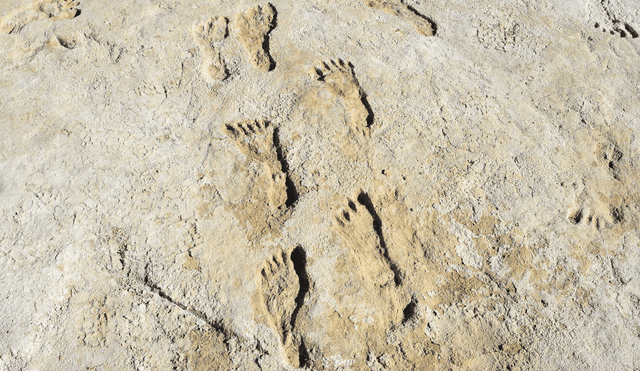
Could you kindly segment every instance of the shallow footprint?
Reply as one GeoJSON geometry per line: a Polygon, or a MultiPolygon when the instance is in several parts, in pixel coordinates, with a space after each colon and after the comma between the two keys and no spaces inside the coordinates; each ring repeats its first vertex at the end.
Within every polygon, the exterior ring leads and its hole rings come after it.
{"type": "Polygon", "coordinates": [[[409,7],[401,0],[367,0],[366,5],[372,8],[381,10],[389,14],[403,18],[412,23],[417,32],[424,36],[433,36],[435,32],[435,25],[433,22],[419,14],[409,7]]]}
{"type": "Polygon", "coordinates": [[[27,24],[39,20],[46,19],[50,19],[54,21],[64,20],[73,18],[79,14],[80,10],[76,8],[80,3],[76,0],[46,0],[42,1],[37,1],[27,5],[10,13],[0,21],[0,33],[9,34],[18,32],[27,24]]]}
{"type": "Polygon", "coordinates": [[[274,141],[274,126],[263,120],[249,120],[243,122],[225,125],[223,129],[228,136],[234,140],[236,145],[244,155],[253,160],[263,163],[269,177],[270,185],[267,193],[272,207],[279,208],[287,203],[287,197],[286,175],[282,169],[282,165],[279,160],[276,147],[274,141]]]}
{"type": "Polygon", "coordinates": [[[260,271],[258,284],[260,288],[261,301],[264,306],[262,310],[269,323],[280,336],[286,359],[293,367],[300,367],[300,340],[295,337],[293,333],[296,315],[302,302],[299,297],[304,296],[305,292],[295,268],[292,259],[295,249],[280,251],[273,256],[267,259],[260,271]]]}
{"type": "Polygon", "coordinates": [[[591,207],[588,206],[584,203],[575,208],[568,213],[567,217],[572,224],[577,225],[590,225],[598,231],[607,228],[612,228],[624,221],[624,214],[622,206],[617,207],[600,201],[592,200],[591,207]]]}
{"type": "Polygon", "coordinates": [[[266,49],[266,41],[267,35],[274,27],[273,22],[276,14],[275,9],[269,2],[263,7],[257,6],[242,13],[236,15],[236,25],[238,37],[240,42],[250,55],[251,62],[259,71],[268,72],[271,68],[272,64],[272,60],[266,49]]]}
{"type": "Polygon", "coordinates": [[[226,17],[219,16],[213,17],[207,20],[197,24],[193,27],[192,32],[194,39],[203,54],[202,73],[205,78],[211,81],[223,81],[228,75],[226,67],[219,50],[219,43],[227,37],[227,25],[228,21],[226,17]]]}
{"type": "Polygon", "coordinates": [[[365,136],[370,135],[370,130],[368,126],[370,113],[364,103],[364,94],[356,78],[350,65],[339,59],[335,59],[327,62],[323,62],[317,67],[310,70],[311,76],[324,83],[327,89],[335,96],[341,98],[350,116],[350,125],[353,130],[360,133],[365,136]]]}

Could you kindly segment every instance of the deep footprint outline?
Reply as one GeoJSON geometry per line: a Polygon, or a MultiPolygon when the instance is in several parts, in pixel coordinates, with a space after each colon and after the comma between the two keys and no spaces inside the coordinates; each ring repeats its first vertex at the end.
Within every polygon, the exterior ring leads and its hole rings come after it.
{"type": "Polygon", "coordinates": [[[375,260],[389,271],[370,278],[381,287],[393,284],[397,287],[402,283],[402,275],[396,263],[389,257],[389,253],[380,230],[375,225],[375,216],[367,205],[368,196],[359,189],[354,195],[353,199],[345,197],[342,202],[343,204],[333,216],[333,229],[340,235],[344,242],[358,254],[367,257],[367,254],[376,254],[367,258],[375,260]],[[366,222],[366,232],[362,234],[357,225],[362,222],[366,222]],[[363,245],[371,244],[369,251],[362,250],[359,242],[364,241],[363,245]]]}
{"type": "Polygon", "coordinates": [[[271,3],[268,3],[263,6],[258,5],[243,12],[236,14],[235,21],[235,32],[240,43],[249,55],[252,64],[258,71],[265,72],[272,71],[275,67],[275,62],[269,52],[269,35],[276,26],[277,11],[271,3]]]}
{"type": "Polygon", "coordinates": [[[248,120],[231,124],[224,124],[223,130],[235,143],[241,153],[251,160],[263,163],[266,171],[269,178],[270,186],[267,192],[270,204],[273,208],[278,209],[291,206],[294,200],[289,200],[295,191],[288,189],[292,187],[287,175],[283,169],[283,165],[278,155],[278,150],[276,145],[275,134],[276,126],[264,119],[258,120],[248,120]],[[267,142],[257,146],[259,136],[263,136],[267,142]]]}
{"type": "Polygon", "coordinates": [[[260,294],[264,312],[270,320],[270,324],[279,335],[285,358],[292,367],[304,367],[308,360],[308,354],[304,342],[301,336],[294,334],[297,317],[300,310],[309,291],[309,283],[306,271],[306,254],[301,246],[284,250],[280,249],[264,261],[258,275],[259,279],[260,294]],[[286,303],[280,302],[283,295],[287,302],[292,305],[285,307],[286,303]],[[282,314],[277,311],[285,309],[282,314]],[[288,289],[294,288],[293,293],[288,289]],[[278,292],[273,292],[275,287],[278,292]],[[288,287],[282,287],[285,283],[288,287]],[[265,292],[270,294],[268,298],[265,292]]]}
{"type": "Polygon", "coordinates": [[[351,63],[346,62],[339,58],[320,62],[309,70],[309,75],[316,80],[323,82],[325,87],[336,97],[341,99],[345,107],[349,114],[349,123],[352,130],[368,138],[371,133],[371,126],[373,119],[373,115],[366,99],[366,96],[357,79],[351,63]]]}

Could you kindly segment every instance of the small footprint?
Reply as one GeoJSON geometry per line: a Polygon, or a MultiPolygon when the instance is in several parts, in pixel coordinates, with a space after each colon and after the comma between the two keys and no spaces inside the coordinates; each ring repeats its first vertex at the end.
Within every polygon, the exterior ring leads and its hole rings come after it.
{"type": "Polygon", "coordinates": [[[621,179],[621,168],[620,164],[623,157],[623,153],[616,142],[604,142],[596,147],[595,153],[599,163],[607,167],[609,171],[613,178],[620,181],[621,179]]]}
{"type": "Polygon", "coordinates": [[[270,187],[267,191],[271,207],[280,208],[285,205],[288,199],[287,190],[287,176],[282,167],[274,140],[274,131],[275,127],[266,121],[262,120],[250,120],[238,123],[225,125],[223,129],[228,136],[234,140],[236,145],[243,154],[254,161],[262,162],[269,176],[270,187]]]}
{"type": "Polygon", "coordinates": [[[0,20],[0,33],[7,34],[18,33],[26,24],[43,19],[50,19],[55,21],[71,19],[79,15],[80,10],[76,8],[80,3],[76,0],[44,0],[34,2],[10,13],[0,20]]]}
{"type": "Polygon", "coordinates": [[[350,65],[339,59],[335,59],[327,62],[323,62],[317,68],[312,68],[309,72],[312,77],[320,81],[324,82],[324,86],[335,96],[341,99],[350,116],[350,125],[353,130],[365,136],[369,136],[370,132],[369,124],[371,116],[369,110],[365,104],[366,100],[363,92],[350,65]]]}
{"type": "Polygon", "coordinates": [[[275,8],[269,2],[263,7],[257,6],[246,11],[236,15],[236,32],[240,42],[249,54],[251,59],[251,63],[260,71],[267,72],[272,69],[272,59],[268,52],[268,33],[275,27],[274,22],[276,15],[275,8]]]}
{"type": "Polygon", "coordinates": [[[395,265],[389,260],[377,232],[374,227],[374,220],[372,216],[365,206],[357,199],[354,201],[348,198],[343,201],[344,205],[334,217],[334,221],[333,228],[342,238],[353,258],[354,263],[357,264],[366,281],[372,282],[376,286],[380,287],[389,285],[393,286],[394,280],[394,270],[395,265]]]}
{"type": "Polygon", "coordinates": [[[570,222],[575,225],[588,225],[593,227],[598,230],[614,227],[612,226],[620,223],[625,219],[621,208],[611,206],[596,202],[590,207],[584,205],[574,209],[567,216],[570,222]]]}
{"type": "Polygon", "coordinates": [[[204,77],[212,82],[222,81],[229,75],[225,63],[220,53],[219,44],[228,36],[227,28],[228,18],[221,16],[217,16],[196,24],[191,31],[195,41],[198,45],[203,55],[202,69],[202,73],[204,77]]]}
{"type": "Polygon", "coordinates": [[[401,0],[366,0],[366,5],[374,9],[381,10],[389,14],[403,18],[413,24],[416,31],[422,35],[427,37],[434,36],[436,28],[435,23],[418,13],[412,8],[408,6],[401,0]]]}
{"type": "Polygon", "coordinates": [[[260,271],[258,287],[259,287],[263,306],[262,311],[266,316],[270,325],[280,335],[285,357],[291,366],[296,367],[304,366],[307,357],[303,342],[299,336],[294,335],[296,317],[303,303],[305,295],[309,289],[309,285],[304,266],[306,263],[304,250],[300,247],[294,249],[282,250],[266,260],[260,271]]]}

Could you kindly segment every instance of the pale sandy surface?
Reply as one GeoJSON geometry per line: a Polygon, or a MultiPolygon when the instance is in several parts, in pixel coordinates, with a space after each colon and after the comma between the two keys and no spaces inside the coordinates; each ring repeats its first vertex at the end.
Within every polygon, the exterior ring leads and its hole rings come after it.
{"type": "Polygon", "coordinates": [[[312,370],[640,370],[640,147],[640,4],[633,0],[484,1],[272,0],[270,4],[252,1],[56,1],[0,0],[0,370],[312,370]]]}

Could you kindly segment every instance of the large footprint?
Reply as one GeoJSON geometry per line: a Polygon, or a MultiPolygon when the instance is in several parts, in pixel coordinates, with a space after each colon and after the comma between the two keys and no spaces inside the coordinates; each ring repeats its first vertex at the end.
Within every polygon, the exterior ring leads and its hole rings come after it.
{"type": "Polygon", "coordinates": [[[366,0],[366,5],[372,8],[381,10],[389,14],[403,18],[412,23],[417,32],[424,36],[433,36],[435,31],[435,24],[428,19],[417,13],[400,0],[366,0]]]}
{"type": "Polygon", "coordinates": [[[273,22],[275,17],[275,9],[269,2],[263,7],[257,6],[242,13],[236,15],[236,31],[240,42],[250,55],[251,62],[259,71],[268,72],[271,68],[272,64],[272,60],[265,47],[267,34],[274,28],[273,22]]]}
{"type": "Polygon", "coordinates": [[[212,82],[225,80],[228,74],[224,61],[221,56],[219,48],[219,43],[227,37],[227,25],[228,21],[226,17],[218,16],[209,19],[195,25],[192,30],[192,34],[203,55],[202,69],[202,73],[204,77],[212,82]]]}
{"type": "Polygon", "coordinates": [[[16,33],[27,24],[42,19],[49,19],[56,21],[70,19],[74,18],[80,11],[76,8],[80,3],[76,0],[44,0],[34,2],[12,12],[0,20],[0,33],[7,34],[16,33]]]}
{"type": "Polygon", "coordinates": [[[236,145],[243,154],[254,161],[262,162],[269,176],[270,184],[268,191],[268,195],[271,206],[275,208],[279,208],[286,204],[287,198],[286,174],[282,169],[282,165],[278,158],[277,151],[274,141],[274,126],[263,120],[251,120],[238,123],[225,125],[223,129],[227,135],[235,141],[236,145]]]}
{"type": "MultiPolygon", "coordinates": [[[[262,311],[266,316],[270,325],[280,335],[285,357],[293,367],[299,367],[301,362],[300,351],[303,346],[300,338],[294,335],[295,320],[304,298],[308,284],[303,281],[307,278],[298,276],[292,258],[299,248],[280,251],[266,261],[260,271],[258,285],[260,292],[263,306],[262,311]]],[[[304,348],[301,353],[305,353],[304,348]]]]}
{"type": "Polygon", "coordinates": [[[323,62],[317,67],[310,70],[311,76],[324,83],[325,87],[335,96],[341,99],[350,116],[350,125],[353,130],[367,136],[371,133],[368,126],[369,112],[364,103],[364,94],[354,74],[350,65],[339,59],[335,59],[327,62],[323,62]]]}
{"type": "Polygon", "coordinates": [[[389,263],[386,259],[381,242],[374,228],[373,218],[365,206],[358,201],[353,201],[349,199],[344,199],[344,205],[334,217],[333,228],[341,237],[355,263],[362,274],[364,279],[371,282],[376,286],[380,287],[393,284],[394,280],[394,274],[389,263]]]}

